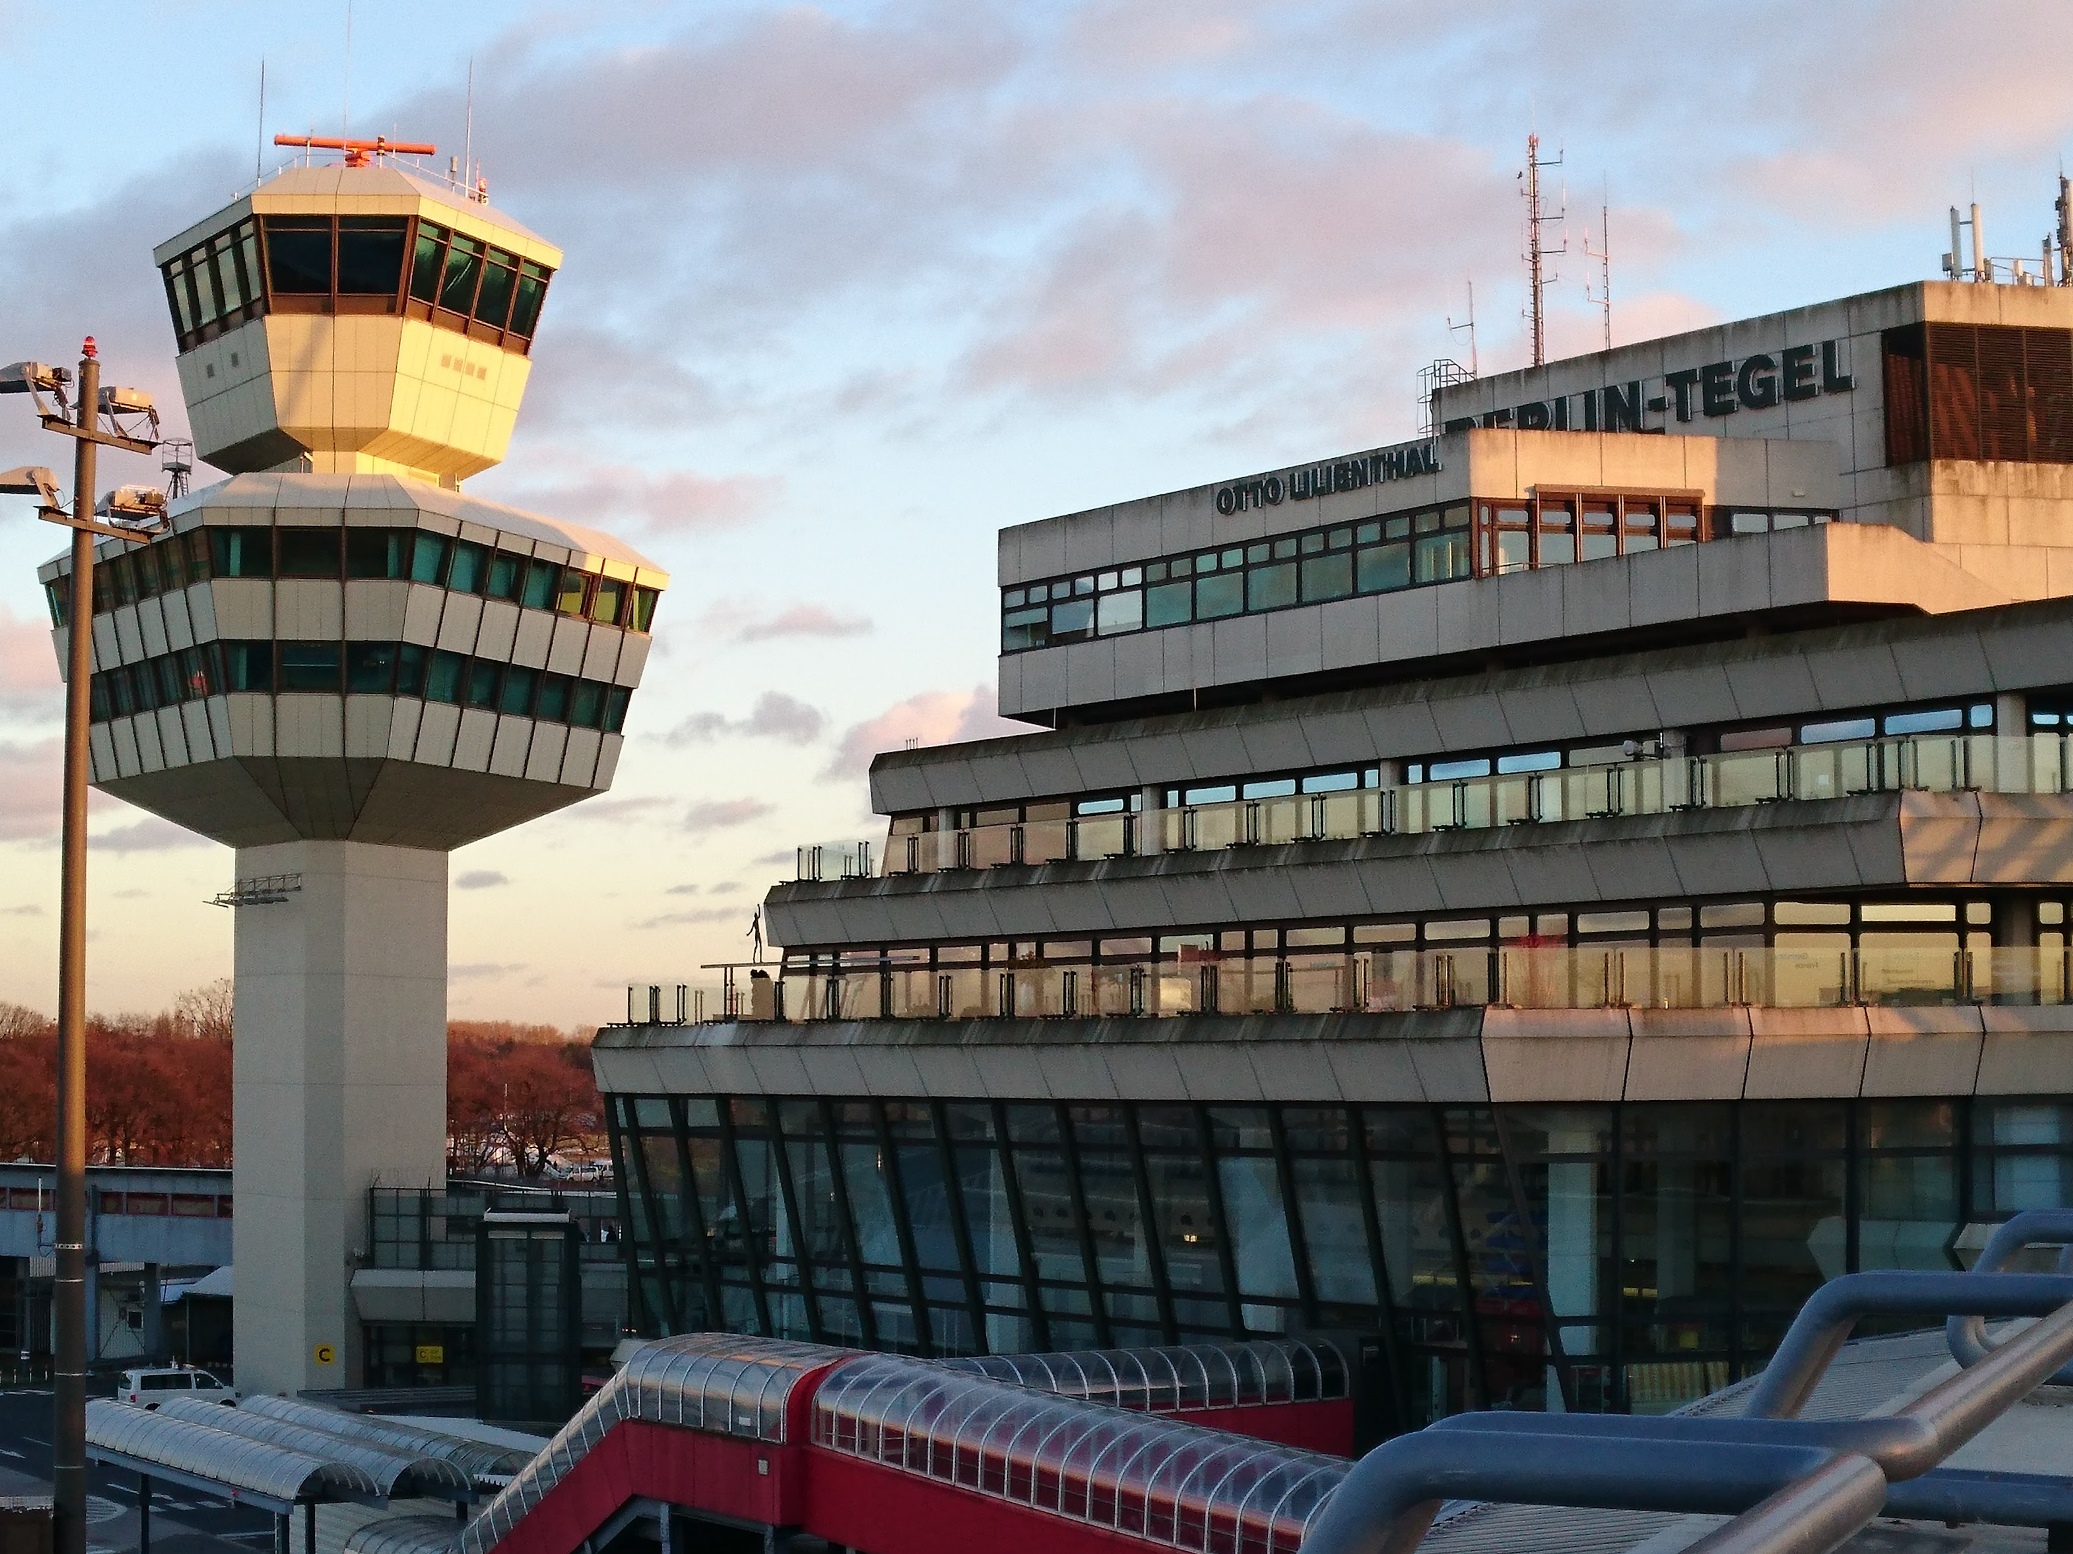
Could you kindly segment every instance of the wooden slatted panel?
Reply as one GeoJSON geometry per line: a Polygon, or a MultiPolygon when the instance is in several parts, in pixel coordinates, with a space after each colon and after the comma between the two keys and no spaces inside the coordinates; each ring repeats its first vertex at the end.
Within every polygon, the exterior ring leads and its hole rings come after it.
{"type": "Polygon", "coordinates": [[[1980,453],[1976,331],[1968,325],[1928,324],[1926,328],[1929,375],[1930,440],[1931,458],[1953,460],[1978,460],[1980,453]]]}
{"type": "Polygon", "coordinates": [[[1989,460],[2024,461],[2030,458],[2029,411],[2024,380],[2024,331],[2020,328],[2005,326],[1976,326],[1979,409],[1979,457],[1989,460]]]}
{"type": "Polygon", "coordinates": [[[2073,463],[2073,331],[2043,328],[2024,329],[2025,363],[2032,431],[2032,459],[2042,462],[2073,463]]]}
{"type": "Polygon", "coordinates": [[[1882,346],[1886,460],[1889,465],[1917,462],[1930,457],[1925,334],[1923,326],[1918,324],[1884,331],[1882,346]]]}

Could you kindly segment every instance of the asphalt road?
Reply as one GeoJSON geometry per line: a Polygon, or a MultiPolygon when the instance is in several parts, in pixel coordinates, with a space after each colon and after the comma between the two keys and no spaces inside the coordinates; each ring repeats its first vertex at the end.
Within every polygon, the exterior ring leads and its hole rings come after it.
{"type": "MultiPolygon", "coordinates": [[[[161,1485],[154,1488],[150,1526],[152,1554],[270,1554],[274,1536],[273,1518],[265,1512],[233,1506],[227,1501],[179,1486],[161,1485]]],[[[0,1390],[0,1495],[49,1493],[51,1477],[51,1396],[47,1389],[0,1390]]],[[[136,1476],[89,1464],[89,1549],[109,1554],[139,1548],[136,1476]]]]}

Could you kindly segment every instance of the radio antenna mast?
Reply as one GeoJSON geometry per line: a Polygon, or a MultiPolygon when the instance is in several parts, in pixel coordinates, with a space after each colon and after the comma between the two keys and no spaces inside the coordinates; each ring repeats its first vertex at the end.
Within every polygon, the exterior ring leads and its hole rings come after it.
{"type": "Polygon", "coordinates": [[[259,72],[258,122],[255,143],[255,181],[263,176],[265,105],[266,87],[266,62],[262,56],[259,72]]]}
{"type": "Polygon", "coordinates": [[[1450,335],[1465,332],[1468,338],[1470,361],[1468,365],[1468,375],[1471,379],[1479,375],[1479,366],[1473,292],[1473,280],[1471,276],[1466,282],[1467,294],[1467,315],[1465,323],[1456,324],[1450,314],[1446,321],[1450,335]]]}
{"type": "Polygon", "coordinates": [[[471,55],[468,64],[465,115],[464,146],[462,165],[468,186],[472,188],[475,176],[472,152],[473,59],[471,55]]]}
{"type": "Polygon", "coordinates": [[[1608,351],[1612,348],[1612,308],[1610,288],[1609,198],[1601,204],[1601,234],[1598,247],[1593,250],[1587,234],[1584,243],[1584,254],[1598,260],[1600,273],[1595,295],[1589,282],[1585,284],[1586,299],[1600,307],[1602,314],[1603,348],[1608,351]]]}
{"type": "Polygon", "coordinates": [[[1563,158],[1560,150],[1555,158],[1543,160],[1539,154],[1539,136],[1530,132],[1527,141],[1528,157],[1520,178],[1527,208],[1525,257],[1529,274],[1529,314],[1532,338],[1532,365],[1539,366],[1545,363],[1545,288],[1554,278],[1545,262],[1567,251],[1566,237],[1559,245],[1550,247],[1543,241],[1543,228],[1550,223],[1559,223],[1566,213],[1566,205],[1551,215],[1544,213],[1538,174],[1542,168],[1562,166],[1563,158]]]}

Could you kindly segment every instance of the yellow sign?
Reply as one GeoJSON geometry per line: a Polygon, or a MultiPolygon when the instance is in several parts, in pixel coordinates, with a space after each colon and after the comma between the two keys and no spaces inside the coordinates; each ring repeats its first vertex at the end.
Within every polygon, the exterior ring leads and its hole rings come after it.
{"type": "Polygon", "coordinates": [[[415,1363],[422,1365],[439,1365],[444,1363],[444,1346],[435,1344],[420,1344],[415,1347],[415,1363]]]}
{"type": "Polygon", "coordinates": [[[335,1346],[328,1343],[315,1345],[313,1352],[313,1358],[318,1365],[329,1365],[334,1363],[336,1358],[335,1346]]]}

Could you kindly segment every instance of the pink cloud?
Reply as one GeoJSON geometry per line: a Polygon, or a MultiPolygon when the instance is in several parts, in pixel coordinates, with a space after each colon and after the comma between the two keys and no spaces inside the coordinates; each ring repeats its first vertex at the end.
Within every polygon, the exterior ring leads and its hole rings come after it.
{"type": "Polygon", "coordinates": [[[49,628],[42,620],[26,620],[13,614],[4,604],[0,604],[0,708],[17,712],[58,714],[62,708],[63,686],[49,628]]]}
{"type": "Polygon", "coordinates": [[[6,802],[0,805],[0,840],[42,840],[56,837],[61,818],[62,740],[52,738],[29,744],[0,742],[0,794],[6,795],[6,802]]]}
{"type": "Polygon", "coordinates": [[[1033,732],[1028,725],[1013,722],[997,715],[997,693],[992,685],[980,684],[967,691],[927,691],[905,699],[873,718],[854,725],[845,732],[823,777],[847,776],[865,771],[876,754],[913,745],[939,745],[1033,732]]]}
{"type": "Polygon", "coordinates": [[[807,604],[791,606],[773,616],[748,622],[736,632],[736,641],[754,642],[791,637],[837,638],[865,635],[873,629],[869,618],[839,615],[823,606],[807,604]]]}
{"type": "Polygon", "coordinates": [[[683,533],[729,528],[751,522],[765,511],[783,486],[780,476],[710,476],[688,471],[652,471],[629,465],[594,463],[546,463],[541,466],[559,471],[552,478],[512,481],[507,497],[514,505],[555,514],[601,529],[629,519],[656,533],[683,533]]]}

